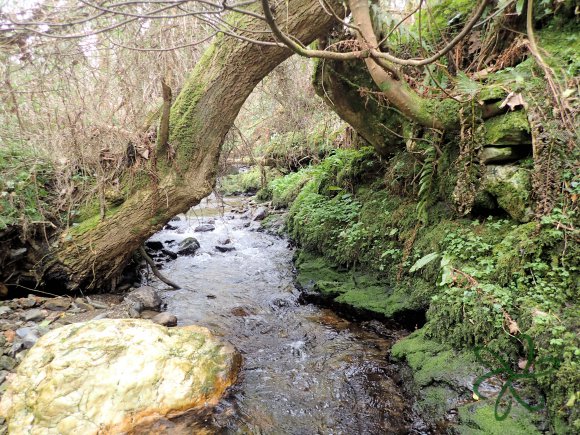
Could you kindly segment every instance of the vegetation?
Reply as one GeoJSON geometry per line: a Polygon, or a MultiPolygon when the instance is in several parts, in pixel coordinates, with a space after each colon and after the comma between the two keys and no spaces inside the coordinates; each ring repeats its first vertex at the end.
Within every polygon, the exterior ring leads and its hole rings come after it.
{"type": "Polygon", "coordinates": [[[50,162],[45,158],[40,157],[29,151],[15,147],[0,148],[0,170],[2,174],[0,181],[0,231],[5,229],[9,226],[16,226],[27,227],[36,223],[48,223],[44,215],[50,215],[54,218],[59,217],[51,212],[51,185],[54,181],[54,169],[50,162]]]}
{"type": "MultiPolygon", "coordinates": [[[[21,23],[0,14],[0,56],[6,61],[0,149],[0,230],[49,220],[61,230],[39,248],[38,258],[49,259],[37,275],[46,282],[59,282],[71,290],[103,288],[113,283],[133,252],[171,217],[200,201],[214,189],[217,175],[240,165],[254,165],[250,171],[221,178],[221,190],[227,194],[256,191],[276,208],[288,207],[287,231],[300,248],[296,261],[300,286],[338,304],[396,321],[425,312],[427,323],[393,348],[393,357],[405,360],[412,370],[422,412],[441,417],[450,390],[465,401],[475,345],[503,355],[515,371],[525,352],[523,333],[532,338],[540,359],[534,370],[541,374],[548,357],[560,362],[557,369],[535,379],[548,403],[548,429],[561,433],[580,431],[580,399],[579,238],[580,152],[577,141],[579,42],[576,6],[573,1],[501,1],[441,0],[430,6],[409,2],[408,9],[392,11],[391,5],[350,0],[348,23],[326,11],[344,9],[336,2],[263,1],[241,6],[203,2],[203,11],[218,18],[170,35],[176,44],[200,28],[212,41],[203,52],[175,58],[164,50],[149,65],[108,45],[106,55],[91,54],[64,37],[65,56],[55,58],[39,36],[46,26],[57,36],[82,18],[69,10],[63,27],[59,4],[43,3],[21,23]],[[84,96],[103,82],[103,90],[88,103],[83,97],[65,100],[59,92],[42,88],[48,75],[37,66],[46,59],[61,73],[45,82],[72,95],[84,96]],[[169,112],[159,110],[159,97],[152,84],[160,81],[180,90],[169,112]],[[313,66],[299,60],[282,63],[292,52],[317,61],[313,66]],[[70,182],[63,184],[55,174],[61,159],[70,182]],[[39,146],[50,159],[40,159],[26,149],[39,146]],[[46,16],[45,24],[25,23],[30,16],[46,16]],[[155,140],[165,124],[169,141],[155,140]],[[310,75],[315,89],[302,92],[310,75]],[[84,194],[72,194],[82,184],[84,194]]],[[[94,37],[106,30],[150,19],[155,2],[129,2],[112,6],[87,25],[94,37]]],[[[490,403],[460,405],[459,399],[447,405],[459,407],[459,431],[501,432],[491,419],[490,403]]],[[[134,30],[144,35],[153,51],[164,34],[163,20],[134,30]]],[[[504,432],[529,433],[533,428],[517,417],[504,432]]],[[[133,42],[114,32],[115,47],[133,42]]],[[[181,12],[158,19],[182,20],[181,12]]]]}

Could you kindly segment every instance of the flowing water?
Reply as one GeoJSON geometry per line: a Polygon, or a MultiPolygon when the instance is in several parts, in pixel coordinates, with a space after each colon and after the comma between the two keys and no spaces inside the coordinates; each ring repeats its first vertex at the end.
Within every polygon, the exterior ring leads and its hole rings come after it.
{"type": "Polygon", "coordinates": [[[242,353],[244,361],[239,383],[208,419],[209,432],[228,433],[304,434],[370,434],[417,433],[408,401],[396,381],[396,372],[386,359],[388,349],[401,332],[388,330],[376,322],[352,323],[326,309],[299,303],[299,292],[293,284],[292,250],[286,240],[258,231],[259,225],[246,215],[231,212],[232,207],[243,207],[239,199],[226,199],[220,208],[215,201],[206,200],[177,222],[172,220],[175,230],[163,230],[151,239],[178,242],[191,235],[199,240],[201,247],[195,256],[181,257],[166,263],[162,272],[184,287],[180,290],[162,292],[168,311],[176,315],[180,325],[195,324],[206,326],[215,334],[232,343],[242,353]],[[214,248],[229,238],[235,251],[221,253],[214,248]],[[193,232],[196,226],[209,222],[216,226],[212,232],[193,232]]]}

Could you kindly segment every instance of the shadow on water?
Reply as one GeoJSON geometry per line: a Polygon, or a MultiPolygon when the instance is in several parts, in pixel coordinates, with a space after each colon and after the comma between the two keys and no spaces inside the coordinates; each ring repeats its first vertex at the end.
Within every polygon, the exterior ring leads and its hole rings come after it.
{"type": "Polygon", "coordinates": [[[390,345],[405,332],[369,322],[356,323],[348,321],[328,309],[299,302],[300,293],[293,284],[292,251],[285,240],[257,231],[258,224],[251,221],[248,213],[231,213],[232,206],[238,209],[246,207],[237,199],[226,200],[225,209],[208,199],[178,221],[171,221],[174,230],[163,230],[151,239],[175,244],[187,237],[197,237],[201,246],[195,256],[180,257],[165,264],[163,272],[184,287],[179,290],[162,292],[168,311],[178,316],[180,325],[199,324],[234,344],[245,358],[239,383],[210,416],[205,417],[206,429],[194,428],[185,415],[168,423],[157,433],[224,433],[313,434],[371,434],[420,433],[420,424],[414,423],[410,403],[399,384],[395,368],[390,365],[386,358],[390,345]],[[215,245],[223,245],[227,238],[235,250],[223,253],[216,250],[215,245]],[[211,223],[215,226],[215,231],[195,232],[197,225],[211,223]]]}

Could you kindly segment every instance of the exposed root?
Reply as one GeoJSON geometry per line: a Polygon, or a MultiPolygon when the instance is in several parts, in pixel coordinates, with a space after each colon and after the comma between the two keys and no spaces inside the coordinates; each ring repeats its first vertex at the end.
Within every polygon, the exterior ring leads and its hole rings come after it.
{"type": "Polygon", "coordinates": [[[151,257],[146,253],[145,249],[141,246],[139,249],[139,251],[142,256],[150,267],[154,275],[160,280],[166,284],[176,289],[180,289],[182,287],[177,284],[173,282],[161,274],[151,257]]]}

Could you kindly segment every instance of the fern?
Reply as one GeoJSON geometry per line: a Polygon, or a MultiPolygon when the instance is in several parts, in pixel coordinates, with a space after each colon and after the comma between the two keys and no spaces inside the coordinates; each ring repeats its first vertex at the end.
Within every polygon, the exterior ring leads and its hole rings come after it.
{"type": "Polygon", "coordinates": [[[456,79],[456,89],[459,93],[474,97],[481,89],[481,85],[477,82],[471,79],[463,72],[458,72],[456,79]]]}
{"type": "Polygon", "coordinates": [[[427,208],[431,201],[431,194],[433,183],[433,179],[437,162],[436,155],[436,150],[434,146],[431,146],[425,150],[425,160],[420,172],[418,196],[419,200],[417,206],[417,217],[420,222],[425,225],[428,224],[428,215],[427,208]]]}

